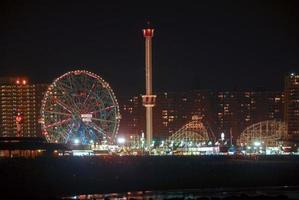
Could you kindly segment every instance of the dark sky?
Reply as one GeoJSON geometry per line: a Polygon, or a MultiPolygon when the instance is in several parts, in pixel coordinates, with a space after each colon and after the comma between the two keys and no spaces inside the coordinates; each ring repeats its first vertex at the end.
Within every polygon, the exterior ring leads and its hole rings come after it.
{"type": "Polygon", "coordinates": [[[118,95],[141,94],[144,90],[144,43],[141,30],[146,24],[146,20],[150,19],[155,29],[155,35],[153,43],[154,85],[154,90],[181,91],[195,89],[258,89],[277,90],[282,89],[283,75],[290,72],[299,72],[299,7],[297,1],[199,1],[182,1],[178,3],[158,1],[143,1],[139,4],[122,1],[118,3],[111,1],[47,1],[10,1],[0,3],[0,76],[17,75],[27,75],[35,82],[50,82],[58,76],[72,69],[87,69],[100,75],[110,84],[118,95]]]}

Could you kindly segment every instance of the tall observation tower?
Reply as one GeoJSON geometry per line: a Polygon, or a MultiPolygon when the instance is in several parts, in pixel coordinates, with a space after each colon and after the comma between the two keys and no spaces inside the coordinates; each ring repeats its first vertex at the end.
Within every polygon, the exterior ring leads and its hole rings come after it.
{"type": "Polygon", "coordinates": [[[147,147],[151,146],[153,134],[153,114],[152,110],[155,104],[156,95],[153,95],[152,86],[152,39],[154,31],[155,30],[149,27],[145,29],[143,29],[143,35],[145,39],[145,72],[146,90],[146,94],[142,95],[143,103],[144,108],[145,106],[146,112],[146,143],[147,147]]]}

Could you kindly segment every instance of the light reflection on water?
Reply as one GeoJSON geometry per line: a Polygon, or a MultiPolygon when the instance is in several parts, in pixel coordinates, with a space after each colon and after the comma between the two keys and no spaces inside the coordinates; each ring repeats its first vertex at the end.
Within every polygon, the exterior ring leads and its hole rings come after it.
{"type": "Polygon", "coordinates": [[[199,197],[202,197],[202,195],[200,196],[199,195],[185,192],[179,192],[175,191],[163,192],[143,191],[137,191],[137,192],[117,193],[102,194],[98,194],[80,195],[71,197],[63,198],[66,199],[80,199],[84,200],[93,199],[100,200],[104,199],[115,200],[142,200],[163,199],[196,199],[199,197]]]}
{"type": "Polygon", "coordinates": [[[187,199],[189,200],[203,198],[209,198],[222,199],[226,197],[238,197],[242,200],[242,197],[247,198],[251,197],[255,198],[259,196],[264,196],[277,198],[279,196],[282,198],[286,198],[299,199],[299,187],[279,186],[281,187],[275,187],[253,188],[241,188],[237,189],[235,188],[231,188],[221,189],[223,188],[215,189],[188,190],[176,191],[141,191],[122,193],[97,194],[90,194],[67,197],[61,199],[74,199],[87,200],[91,199],[96,200],[108,199],[115,200],[141,200],[164,199],[187,199]]]}

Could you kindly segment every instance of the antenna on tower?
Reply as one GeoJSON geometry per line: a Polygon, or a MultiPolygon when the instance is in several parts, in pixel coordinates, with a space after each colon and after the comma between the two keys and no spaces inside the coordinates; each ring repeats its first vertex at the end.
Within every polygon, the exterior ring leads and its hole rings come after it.
{"type": "Polygon", "coordinates": [[[146,23],[147,24],[147,28],[151,28],[151,21],[148,19],[146,23]]]}

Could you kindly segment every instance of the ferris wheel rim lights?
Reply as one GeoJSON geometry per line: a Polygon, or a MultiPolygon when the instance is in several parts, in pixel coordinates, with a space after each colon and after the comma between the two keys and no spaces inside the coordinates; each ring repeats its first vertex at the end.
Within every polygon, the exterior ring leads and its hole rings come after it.
{"type": "MultiPolygon", "coordinates": [[[[120,116],[119,105],[113,90],[107,82],[100,76],[94,73],[90,72],[86,70],[74,70],[66,73],[60,76],[53,81],[49,86],[46,92],[42,101],[41,112],[41,120],[42,132],[43,134],[49,142],[62,142],[55,140],[51,139],[48,132],[51,127],[47,127],[46,117],[46,113],[50,111],[45,111],[47,102],[49,104],[48,100],[53,100],[53,94],[55,98],[57,91],[61,93],[57,88],[60,82],[66,78],[72,77],[77,78],[81,75],[89,79],[93,79],[93,86],[95,83],[97,88],[101,90],[106,92],[106,98],[108,95],[108,100],[112,105],[109,106],[102,111],[96,111],[97,113],[101,113],[107,110],[113,109],[113,120],[97,119],[93,120],[105,121],[105,123],[111,123],[112,129],[113,130],[111,135],[104,136],[104,138],[108,137],[113,141],[115,142],[115,139],[118,133],[119,128],[120,116]]],[[[92,114],[96,113],[91,113],[85,112],[87,113],[80,113],[79,115],[84,123],[91,122],[92,114]]],[[[90,92],[86,97],[87,100],[90,94],[90,92]]],[[[74,115],[72,112],[68,115],[74,115]]],[[[55,123],[52,122],[52,125],[55,126],[55,123]]],[[[99,109],[98,105],[94,106],[99,109]]],[[[88,88],[91,90],[94,88],[88,88]]],[[[93,129],[94,132],[97,129],[93,129]]],[[[104,129],[100,129],[104,132],[104,129]]],[[[62,120],[61,122],[66,122],[62,120]]],[[[69,94],[66,95],[69,97],[69,94]]],[[[56,104],[59,101],[57,100],[56,104]]],[[[78,115],[78,113],[75,114],[78,115]]],[[[91,139],[94,140],[94,138],[91,139]]],[[[104,99],[99,99],[102,100],[104,99]]]]}

